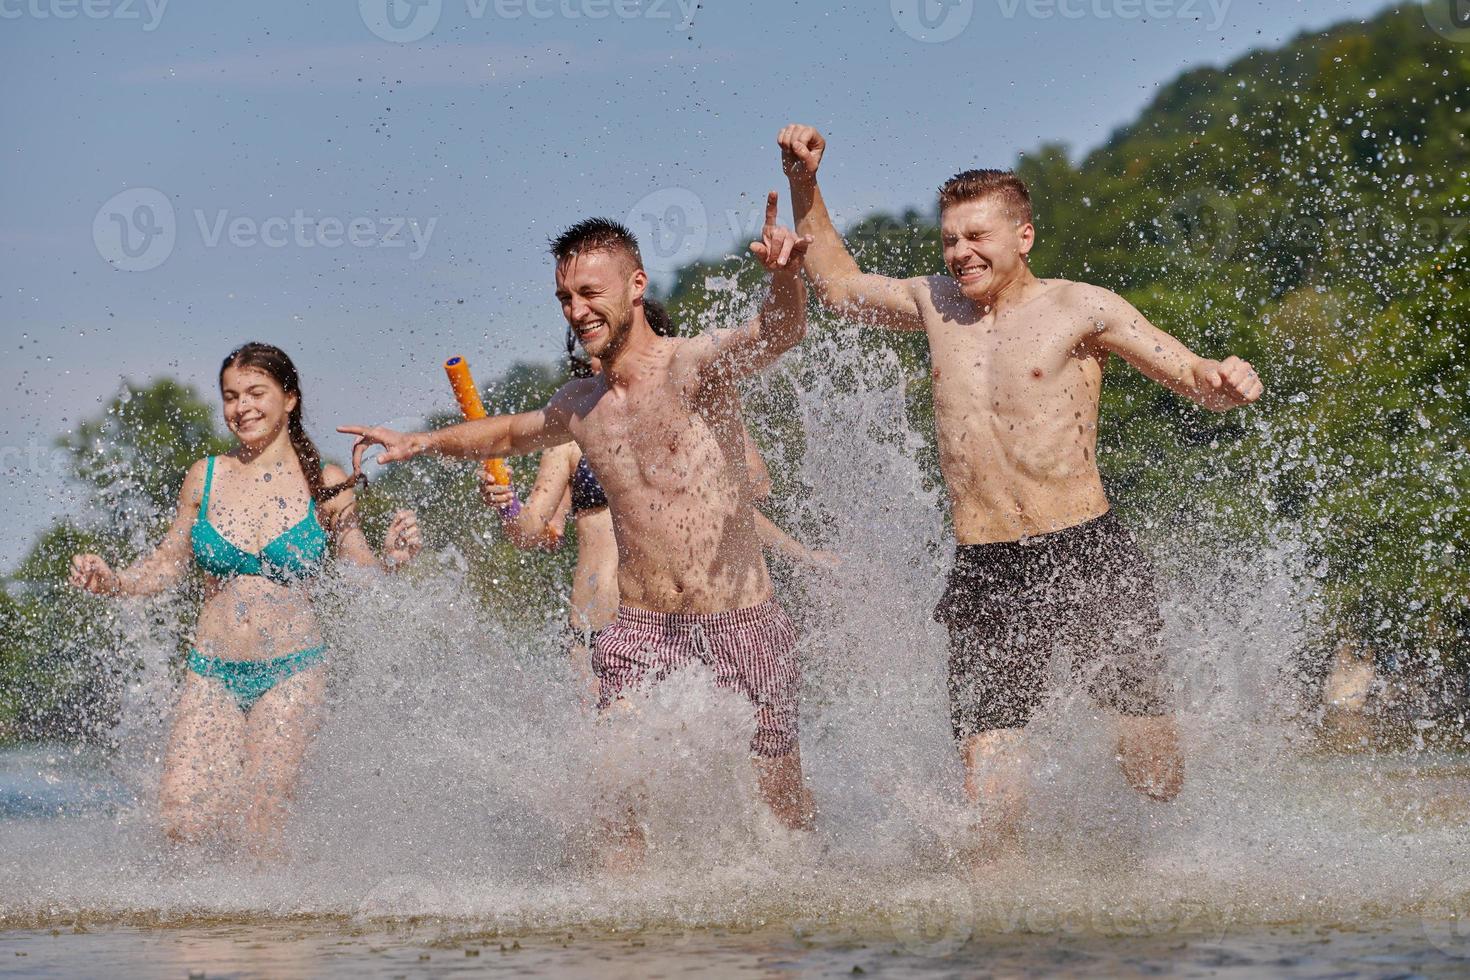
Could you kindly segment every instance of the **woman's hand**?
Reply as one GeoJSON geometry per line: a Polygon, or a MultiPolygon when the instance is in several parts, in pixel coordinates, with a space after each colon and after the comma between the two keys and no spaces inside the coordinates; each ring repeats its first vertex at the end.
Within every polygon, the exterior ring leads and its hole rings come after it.
{"type": "Polygon", "coordinates": [[[121,593],[121,583],[119,577],[100,556],[93,554],[79,554],[72,558],[69,581],[72,586],[97,595],[106,596],[115,596],[121,593]]]}
{"type": "Polygon", "coordinates": [[[412,561],[422,549],[422,537],[415,513],[410,510],[398,510],[393,516],[384,538],[382,552],[385,561],[390,568],[399,567],[412,561]]]}
{"type": "Polygon", "coordinates": [[[508,485],[497,483],[488,473],[481,469],[478,476],[479,492],[482,500],[486,505],[500,510],[504,517],[505,511],[516,497],[514,488],[508,485]]]}

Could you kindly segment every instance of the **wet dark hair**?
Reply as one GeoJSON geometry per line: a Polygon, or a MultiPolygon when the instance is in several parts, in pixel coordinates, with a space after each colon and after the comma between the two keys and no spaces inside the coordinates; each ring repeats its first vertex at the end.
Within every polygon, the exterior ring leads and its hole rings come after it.
{"type": "Polygon", "coordinates": [[[637,237],[624,225],[608,218],[589,218],[572,225],[549,242],[551,253],[559,263],[579,254],[601,251],[621,252],[630,259],[636,269],[644,269],[637,237]]]}
{"type": "Polygon", "coordinates": [[[940,212],[956,204],[993,196],[999,199],[1006,207],[1013,218],[1020,224],[1031,223],[1033,219],[1031,199],[1027,185],[1012,171],[989,169],[974,169],[958,173],[941,186],[938,197],[940,212]]]}
{"type": "MultiPolygon", "coordinates": [[[[678,336],[669,313],[662,303],[645,295],[642,301],[644,308],[645,319],[652,331],[659,336],[678,336]]],[[[566,343],[569,374],[575,378],[584,378],[593,375],[589,359],[578,353],[575,333],[569,325],[566,335],[566,343]]]]}
{"type": "Polygon", "coordinates": [[[262,371],[275,380],[287,395],[294,395],[297,403],[288,415],[288,434],[313,500],[324,502],[353,487],[356,481],[352,479],[332,486],[325,485],[322,478],[323,468],[319,452],[305,430],[303,422],[303,401],[298,373],[292,361],[284,351],[272,345],[256,342],[251,342],[238,347],[227,356],[221,366],[219,379],[222,387],[224,372],[231,368],[250,368],[262,371]]]}

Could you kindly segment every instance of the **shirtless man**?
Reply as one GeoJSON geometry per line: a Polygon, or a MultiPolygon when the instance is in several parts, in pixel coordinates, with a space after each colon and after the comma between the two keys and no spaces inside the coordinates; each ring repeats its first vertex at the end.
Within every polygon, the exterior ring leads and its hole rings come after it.
{"type": "Polygon", "coordinates": [[[945,183],[939,195],[943,256],[948,274],[898,280],[860,271],[831,221],[815,179],[826,142],[811,126],[789,125],[778,136],[799,233],[813,240],[804,257],[807,275],[823,307],[852,319],[889,329],[927,332],[942,475],[949,494],[958,549],[946,592],[935,614],[950,630],[949,689],[953,732],[966,768],[966,792],[976,803],[985,798],[1000,831],[1014,832],[1019,821],[1025,760],[1021,732],[1042,699],[1052,653],[1062,654],[1096,701],[1117,713],[1120,765],[1130,786],[1157,800],[1171,800],[1182,786],[1183,764],[1158,650],[1159,611],[1149,567],[1128,533],[1111,512],[1095,461],[1096,425],[1104,364],[1114,353],[1153,380],[1211,410],[1221,411],[1255,401],[1264,390],[1251,365],[1233,356],[1222,362],[1202,358],[1154,326],[1123,298],[1095,285],[1034,277],[1026,261],[1035,239],[1028,191],[1011,172],[965,171],[945,183]]]}
{"type": "MultiPolygon", "coordinates": [[[[592,658],[602,710],[643,682],[654,683],[695,658],[709,665],[719,686],[743,692],[752,702],[755,732],[751,745],[763,797],[779,819],[795,830],[813,825],[813,805],[802,778],[797,733],[798,669],[793,625],[774,599],[752,505],[737,380],[764,368],[801,340],[806,329],[806,292],[800,264],[808,242],[776,224],[777,194],[769,194],[762,239],[749,247],[771,273],[768,293],[757,315],[742,325],[685,338],[657,336],[647,323],[643,300],[648,281],[634,235],[617,223],[595,218],[576,224],[553,242],[556,293],[564,315],[587,355],[601,360],[602,373],[568,382],[542,410],[472,421],[431,432],[409,434],[349,425],[338,430],[358,436],[355,458],[372,443],[384,446],[379,462],[401,461],[425,452],[470,459],[525,454],[571,441],[580,446],[605,491],[617,547],[620,605],[614,622],[596,636],[592,658]]],[[[644,843],[632,822],[617,829],[608,863],[617,868],[637,863],[644,843]]]]}

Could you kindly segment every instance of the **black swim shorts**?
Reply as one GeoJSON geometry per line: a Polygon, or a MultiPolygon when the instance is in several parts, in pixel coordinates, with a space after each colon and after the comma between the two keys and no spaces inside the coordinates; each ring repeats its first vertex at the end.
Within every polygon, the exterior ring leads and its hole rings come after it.
{"type": "Polygon", "coordinates": [[[1098,703],[1132,716],[1159,716],[1172,710],[1158,639],[1162,626],[1156,589],[1149,564],[1126,529],[1111,512],[1083,524],[1019,541],[958,547],[946,591],[934,613],[951,633],[948,679],[952,726],[956,740],[989,730],[1024,727],[1043,699],[1052,657],[1061,654],[1073,675],[1098,703]]]}

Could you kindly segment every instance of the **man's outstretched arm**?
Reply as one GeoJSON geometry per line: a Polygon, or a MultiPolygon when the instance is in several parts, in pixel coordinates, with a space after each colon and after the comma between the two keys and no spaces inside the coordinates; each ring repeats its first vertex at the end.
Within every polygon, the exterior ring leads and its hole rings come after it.
{"type": "Polygon", "coordinates": [[[570,441],[569,389],[580,382],[573,382],[561,389],[545,408],[519,414],[495,416],[465,422],[429,432],[402,433],[380,427],[358,426],[340,426],[337,431],[357,436],[353,449],[353,472],[360,473],[362,456],[372,445],[380,445],[385,450],[376,458],[379,464],[403,461],[425,453],[464,459],[481,459],[526,454],[570,441]]]}
{"type": "Polygon", "coordinates": [[[797,233],[812,238],[803,263],[817,298],[828,310],[872,325],[898,330],[924,330],[924,325],[915,294],[915,282],[862,272],[845,245],[828,212],[815,176],[826,144],[819,132],[812,127],[794,124],[784,127],[778,136],[784,170],[789,180],[797,233]]]}
{"type": "Polygon", "coordinates": [[[1264,387],[1251,364],[1234,355],[1218,361],[1200,357],[1177,339],[1153,325],[1133,306],[1117,294],[1097,286],[1079,286],[1083,291],[1083,310],[1090,319],[1094,341],[1104,349],[1117,354],[1152,380],[1212,411],[1221,412],[1255,402],[1264,393],[1264,387]]]}

